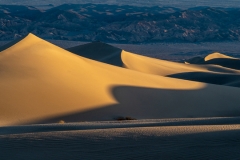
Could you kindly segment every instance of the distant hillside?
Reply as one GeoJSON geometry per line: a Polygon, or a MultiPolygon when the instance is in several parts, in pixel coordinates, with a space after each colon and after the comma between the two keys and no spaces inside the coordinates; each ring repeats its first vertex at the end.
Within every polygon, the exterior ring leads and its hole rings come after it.
{"type": "Polygon", "coordinates": [[[18,6],[0,5],[0,40],[10,40],[24,36],[30,32],[31,32],[45,39],[71,40],[86,41],[98,41],[118,43],[144,43],[167,42],[185,42],[228,41],[240,41],[240,8],[221,8],[199,7],[183,10],[171,7],[148,7],[126,6],[95,4],[66,4],[47,10],[41,10],[33,7],[25,6],[18,6]]]}

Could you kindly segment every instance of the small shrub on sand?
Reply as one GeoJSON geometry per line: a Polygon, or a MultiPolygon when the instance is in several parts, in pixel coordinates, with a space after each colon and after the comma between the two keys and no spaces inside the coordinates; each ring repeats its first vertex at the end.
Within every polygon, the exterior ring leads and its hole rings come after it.
{"type": "Polygon", "coordinates": [[[135,118],[129,117],[119,117],[115,119],[119,121],[128,120],[137,120],[135,118]]]}
{"type": "Polygon", "coordinates": [[[64,120],[61,120],[57,123],[62,124],[66,123],[65,122],[64,120]]]}
{"type": "Polygon", "coordinates": [[[135,118],[129,117],[125,117],[125,120],[137,120],[135,118]]]}

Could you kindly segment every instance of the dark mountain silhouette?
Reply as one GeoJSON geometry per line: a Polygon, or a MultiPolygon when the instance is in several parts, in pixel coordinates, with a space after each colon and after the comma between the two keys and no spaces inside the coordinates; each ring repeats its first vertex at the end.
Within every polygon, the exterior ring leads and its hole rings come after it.
{"type": "Polygon", "coordinates": [[[0,40],[12,40],[25,35],[31,32],[45,39],[71,40],[86,41],[97,41],[121,43],[144,43],[167,42],[195,42],[218,41],[240,41],[240,8],[221,8],[201,7],[191,8],[186,10],[182,10],[171,7],[157,7],[159,6],[149,7],[127,6],[96,4],[65,4],[45,11],[29,6],[20,6],[0,5],[0,40]]]}

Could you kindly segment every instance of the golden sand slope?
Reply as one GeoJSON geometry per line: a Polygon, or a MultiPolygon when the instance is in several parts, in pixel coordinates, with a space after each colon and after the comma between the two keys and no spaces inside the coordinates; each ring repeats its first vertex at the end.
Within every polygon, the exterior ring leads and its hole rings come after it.
{"type": "Polygon", "coordinates": [[[70,121],[89,120],[110,120],[117,116],[132,116],[136,118],[196,117],[217,116],[231,116],[240,115],[240,98],[239,100],[240,91],[238,88],[219,86],[164,77],[146,74],[117,67],[84,58],[71,53],[30,34],[24,39],[6,50],[0,53],[0,95],[1,99],[0,104],[0,125],[20,124],[38,122],[50,122],[62,119],[70,121]]]}
{"type": "MultiPolygon", "coordinates": [[[[165,60],[156,59],[143,56],[124,51],[122,51],[122,60],[126,68],[146,73],[158,75],[162,76],[166,76],[183,79],[196,81],[215,84],[235,86],[238,87],[240,86],[240,70],[233,69],[224,67],[217,65],[208,64],[204,65],[187,64],[167,61],[165,60]]],[[[207,60],[214,59],[214,57],[228,57],[220,54],[212,54],[205,58],[207,60]]]]}

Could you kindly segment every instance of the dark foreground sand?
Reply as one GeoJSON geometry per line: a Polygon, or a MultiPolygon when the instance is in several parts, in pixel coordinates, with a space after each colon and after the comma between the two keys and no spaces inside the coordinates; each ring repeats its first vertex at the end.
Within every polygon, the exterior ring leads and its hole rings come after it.
{"type": "Polygon", "coordinates": [[[110,122],[87,122],[64,124],[57,124],[39,125],[0,127],[0,151],[1,159],[33,159],[82,159],[86,160],[95,159],[239,159],[240,137],[239,138],[240,131],[239,118],[207,118],[201,119],[176,119],[154,120],[124,121],[118,122],[114,121],[110,122]]]}

